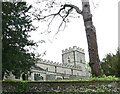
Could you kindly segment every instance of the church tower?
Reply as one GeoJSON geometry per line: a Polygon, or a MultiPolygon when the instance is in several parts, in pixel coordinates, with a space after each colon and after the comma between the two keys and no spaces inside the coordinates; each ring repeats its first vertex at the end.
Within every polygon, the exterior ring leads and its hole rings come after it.
{"type": "Polygon", "coordinates": [[[62,62],[65,64],[73,65],[75,67],[79,66],[80,67],[81,67],[84,72],[86,66],[85,59],[85,55],[84,50],[76,46],[71,47],[73,48],[69,47],[69,49],[62,50],[62,62]]]}

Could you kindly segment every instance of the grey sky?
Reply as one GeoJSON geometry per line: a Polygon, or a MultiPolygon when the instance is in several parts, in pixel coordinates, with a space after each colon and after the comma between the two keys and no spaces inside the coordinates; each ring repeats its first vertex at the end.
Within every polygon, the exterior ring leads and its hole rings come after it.
{"type": "MultiPolygon", "coordinates": [[[[46,41],[46,43],[45,44],[41,44],[37,49],[37,52],[41,53],[45,51],[46,51],[46,56],[43,57],[43,59],[47,59],[53,61],[60,62],[60,63],[62,62],[62,58],[61,54],[63,49],[74,46],[75,45],[80,47],[84,49],[85,51],[86,60],[88,63],[89,59],[88,56],[88,52],[86,36],[84,28],[82,16],[79,17],[81,18],[72,18],[70,19],[70,23],[68,23],[64,31],[60,31],[54,38],[54,34],[55,34],[57,29],[56,22],[59,23],[60,19],[55,19],[51,26],[51,29],[52,33],[44,35],[41,35],[41,32],[44,32],[46,29],[47,24],[45,23],[41,23],[37,22],[33,23],[40,26],[40,27],[37,32],[32,33],[32,39],[37,40],[35,41],[41,40],[41,39],[46,41]],[[53,26],[54,28],[54,29],[52,28],[53,26]]],[[[90,0],[91,7],[91,11],[93,15],[93,24],[94,24],[96,28],[96,32],[97,36],[98,48],[101,61],[104,56],[108,53],[115,53],[117,49],[118,45],[118,1],[120,0],[90,0]],[[93,1],[94,3],[91,2],[93,1]]],[[[74,5],[80,6],[80,10],[81,8],[81,1],[77,0],[73,1],[74,0],[70,0],[74,5]]],[[[66,1],[70,1],[68,0],[66,0],[66,1]]],[[[77,13],[76,15],[78,16],[77,13]]]]}

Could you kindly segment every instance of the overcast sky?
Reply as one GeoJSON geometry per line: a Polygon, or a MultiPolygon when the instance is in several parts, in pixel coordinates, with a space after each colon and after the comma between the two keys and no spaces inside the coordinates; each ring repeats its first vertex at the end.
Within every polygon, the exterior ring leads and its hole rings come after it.
{"type": "MultiPolygon", "coordinates": [[[[57,32],[56,23],[56,22],[59,23],[59,20],[56,18],[53,23],[51,27],[54,27],[54,29],[51,29],[52,33],[48,34],[41,34],[42,31],[43,33],[46,29],[47,24],[43,23],[33,23],[40,26],[38,30],[36,32],[32,33],[31,32],[32,39],[34,39],[36,41],[42,40],[42,39],[46,41],[46,43],[40,44],[41,45],[37,48],[37,52],[41,53],[45,51],[46,51],[46,55],[43,58],[51,61],[60,62],[61,64],[62,60],[62,50],[73,46],[77,46],[85,50],[85,56],[87,63],[89,60],[88,51],[88,47],[87,43],[85,30],[82,16],[79,17],[81,18],[71,18],[64,31],[61,31],[54,37],[55,32],[57,32]]],[[[96,29],[97,38],[99,55],[100,56],[100,60],[102,60],[105,55],[109,53],[115,53],[117,49],[118,45],[118,2],[119,0],[90,0],[91,7],[91,11],[93,15],[93,23],[96,29]],[[94,2],[94,4],[91,2],[92,1],[94,2]]],[[[73,4],[80,6],[80,10],[81,8],[81,0],[66,0],[69,1],[73,4]]],[[[74,17],[80,16],[76,14],[77,16],[74,17]]],[[[65,0],[61,0],[63,1],[65,0]]]]}

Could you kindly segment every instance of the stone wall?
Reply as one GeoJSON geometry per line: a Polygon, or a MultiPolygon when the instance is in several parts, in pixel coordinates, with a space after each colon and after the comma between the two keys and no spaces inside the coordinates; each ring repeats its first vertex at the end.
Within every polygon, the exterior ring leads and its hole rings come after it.
{"type": "MultiPolygon", "coordinates": [[[[6,93],[9,94],[8,92],[39,92],[39,94],[67,94],[65,93],[70,94],[80,94],[80,92],[108,92],[103,94],[120,94],[120,81],[74,81],[70,82],[72,81],[67,82],[65,81],[61,82],[55,81],[57,82],[3,82],[2,84],[3,88],[3,92],[7,92],[6,93]],[[53,93],[46,93],[48,92],[55,92],[53,93]],[[74,92],[75,93],[70,93],[70,92],[74,92]],[[110,93],[111,92],[113,93],[110,93]]],[[[90,94],[92,93],[87,93],[90,94]]],[[[96,94],[98,93],[93,93],[96,94]]],[[[32,94],[34,93],[30,93],[32,94]]]]}

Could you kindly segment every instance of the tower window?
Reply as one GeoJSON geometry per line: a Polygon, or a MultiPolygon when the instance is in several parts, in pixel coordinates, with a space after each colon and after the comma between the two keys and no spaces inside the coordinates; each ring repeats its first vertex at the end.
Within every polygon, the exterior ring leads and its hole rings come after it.
{"type": "Polygon", "coordinates": [[[82,59],[80,59],[80,63],[82,63],[82,59]]]}
{"type": "Polygon", "coordinates": [[[69,56],[67,61],[69,62],[67,63],[70,63],[70,59],[69,56]]]}
{"type": "Polygon", "coordinates": [[[84,7],[88,7],[90,5],[85,4],[87,5],[84,5],[84,7]]]}

